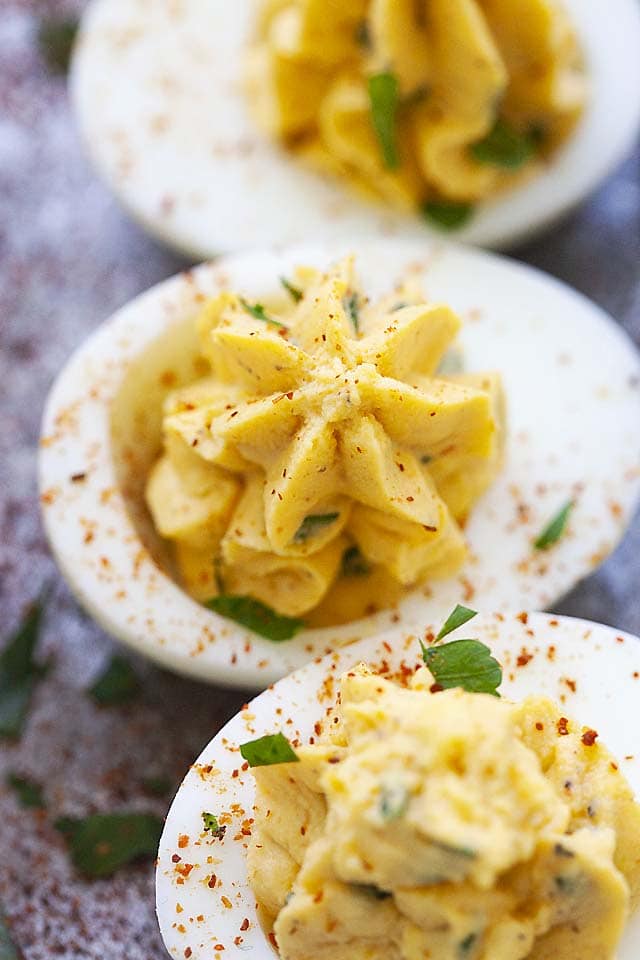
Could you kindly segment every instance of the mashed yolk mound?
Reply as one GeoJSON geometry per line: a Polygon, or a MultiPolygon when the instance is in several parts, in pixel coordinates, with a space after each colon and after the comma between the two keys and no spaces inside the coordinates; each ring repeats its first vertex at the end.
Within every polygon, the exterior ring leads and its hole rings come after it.
{"type": "Polygon", "coordinates": [[[312,745],[295,748],[300,762],[252,768],[256,783],[256,820],[249,856],[249,879],[284,960],[561,960],[612,960],[628,914],[640,891],[640,807],[610,754],[590,731],[564,719],[551,701],[532,696],[520,703],[456,689],[431,694],[432,674],[420,667],[407,689],[372,673],[362,665],[342,677],[339,726],[312,745]]]}
{"type": "Polygon", "coordinates": [[[384,596],[384,581],[403,589],[430,578],[451,575],[465,559],[465,544],[460,525],[501,466],[503,415],[499,377],[494,374],[437,374],[439,365],[460,324],[448,307],[428,304],[410,282],[372,306],[357,288],[350,257],[325,274],[312,269],[298,269],[291,295],[275,308],[252,304],[235,294],[223,293],[208,303],[198,321],[201,352],[212,368],[209,375],[170,394],[163,413],[164,450],[148,478],[146,496],[158,533],[175,543],[177,564],[187,590],[197,599],[208,600],[223,583],[225,594],[253,597],[284,615],[297,616],[317,608],[332,588],[348,583],[339,604],[347,620],[384,596]]]}
{"type": "Polygon", "coordinates": [[[247,85],[250,103],[259,125],[308,162],[399,208],[410,211],[430,202],[475,203],[535,173],[572,131],[584,109],[586,81],[579,45],[562,6],[553,0],[353,0],[264,0],[255,38],[247,55],[247,85]]]}

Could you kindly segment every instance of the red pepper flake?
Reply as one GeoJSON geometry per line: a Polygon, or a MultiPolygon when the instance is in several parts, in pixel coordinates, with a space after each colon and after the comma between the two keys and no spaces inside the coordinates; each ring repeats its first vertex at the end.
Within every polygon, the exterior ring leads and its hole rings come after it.
{"type": "Polygon", "coordinates": [[[569,734],[568,719],[564,717],[560,717],[557,723],[557,730],[559,736],[565,736],[569,734]]]}
{"type": "Polygon", "coordinates": [[[224,896],[221,896],[221,901],[224,906],[227,910],[232,908],[232,904],[228,897],[224,896]]]}
{"type": "Polygon", "coordinates": [[[583,734],[581,738],[583,744],[587,747],[592,747],[595,743],[598,737],[598,733],[594,730],[588,728],[583,734]]]}
{"type": "Polygon", "coordinates": [[[86,478],[87,474],[84,472],[80,472],[71,475],[70,480],[73,483],[78,483],[83,482],[86,478]]]}
{"type": "Polygon", "coordinates": [[[552,645],[548,647],[547,652],[547,659],[552,662],[555,660],[556,651],[556,647],[552,645]]]}
{"type": "Polygon", "coordinates": [[[179,866],[176,866],[176,870],[179,874],[185,878],[187,878],[193,869],[194,865],[189,863],[184,863],[179,866]]]}
{"type": "Polygon", "coordinates": [[[445,689],[440,684],[436,683],[433,683],[430,688],[430,692],[433,693],[441,692],[445,689]]]}
{"type": "Polygon", "coordinates": [[[610,763],[610,767],[612,771],[617,772],[619,769],[618,765],[615,762],[611,761],[610,763]]]}
{"type": "Polygon", "coordinates": [[[321,888],[314,896],[313,898],[313,902],[315,903],[319,903],[323,900],[324,892],[321,888]]]}
{"type": "Polygon", "coordinates": [[[209,888],[214,889],[216,886],[217,882],[217,878],[215,874],[212,874],[210,878],[209,879],[207,884],[209,888]]]}
{"type": "Polygon", "coordinates": [[[242,932],[246,932],[249,928],[250,924],[250,922],[248,918],[244,918],[240,927],[240,931],[242,932]]]}
{"type": "Polygon", "coordinates": [[[563,678],[563,683],[574,693],[576,692],[577,684],[575,680],[568,678],[563,678]]]}
{"type": "Polygon", "coordinates": [[[180,835],[178,839],[178,847],[181,849],[185,848],[189,843],[189,835],[180,835]]]}
{"type": "Polygon", "coordinates": [[[217,944],[214,946],[214,950],[218,952],[221,952],[225,950],[225,947],[221,944],[217,944]]]}
{"type": "Polygon", "coordinates": [[[534,655],[528,651],[525,647],[522,647],[521,651],[516,661],[518,667],[524,667],[533,659],[534,655]]]}
{"type": "Polygon", "coordinates": [[[536,730],[540,731],[544,730],[544,725],[542,722],[538,721],[535,725],[536,730]]]}
{"type": "Polygon", "coordinates": [[[528,613],[526,612],[522,612],[517,615],[516,619],[520,621],[522,624],[526,625],[528,622],[528,613]]]}
{"type": "Polygon", "coordinates": [[[176,853],[174,853],[171,858],[173,863],[177,863],[181,861],[181,856],[176,853]]]}
{"type": "MultiPolygon", "coordinates": [[[[278,951],[279,951],[279,949],[276,937],[274,933],[270,932],[268,935],[268,938],[273,947],[278,951]]],[[[323,337],[324,339],[324,334],[323,337]]]]}
{"type": "Polygon", "coordinates": [[[290,391],[286,393],[286,398],[291,401],[293,399],[293,395],[294,395],[293,391],[290,391]]]}
{"type": "Polygon", "coordinates": [[[192,951],[190,947],[186,947],[184,951],[184,956],[187,960],[191,957],[192,953],[192,951]]]}
{"type": "Polygon", "coordinates": [[[406,501],[409,502],[414,502],[414,497],[412,496],[408,496],[407,498],[406,496],[406,501]]]}

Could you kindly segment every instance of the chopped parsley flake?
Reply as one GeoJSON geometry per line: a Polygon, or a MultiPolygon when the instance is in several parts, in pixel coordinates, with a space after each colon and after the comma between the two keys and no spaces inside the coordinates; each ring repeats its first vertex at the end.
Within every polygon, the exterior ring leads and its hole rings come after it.
{"type": "Polygon", "coordinates": [[[345,310],[353,326],[355,332],[359,334],[359,298],[357,292],[346,295],[343,302],[345,310]]]}
{"type": "Polygon", "coordinates": [[[422,212],[425,218],[433,224],[444,230],[451,230],[460,229],[470,221],[474,212],[474,208],[472,204],[459,202],[439,200],[433,200],[423,203],[422,212]]]}
{"type": "Polygon", "coordinates": [[[339,518],[340,514],[336,512],[326,514],[310,515],[306,517],[294,535],[293,542],[298,544],[306,542],[308,539],[317,535],[321,528],[331,525],[339,518]]]}
{"type": "Polygon", "coordinates": [[[393,784],[395,785],[384,784],[381,789],[378,807],[380,815],[385,822],[393,821],[400,818],[405,814],[409,804],[409,794],[406,788],[403,784],[393,784]]]}
{"type": "Polygon", "coordinates": [[[549,523],[534,542],[534,548],[537,550],[546,550],[560,540],[564,533],[572,510],[574,506],[574,501],[570,499],[561,509],[549,523]]]}
{"type": "MultiPolygon", "coordinates": [[[[41,785],[37,783],[14,773],[8,773],[6,780],[7,784],[14,790],[22,807],[27,808],[34,808],[43,809],[45,806],[41,785]]],[[[0,950],[0,960],[1,960],[2,954],[0,950]]]]}
{"type": "Polygon", "coordinates": [[[214,814],[204,811],[202,813],[202,818],[205,832],[210,832],[215,839],[222,839],[224,836],[226,831],[226,827],[220,825],[218,819],[214,814]]]}
{"type": "Polygon", "coordinates": [[[281,732],[271,735],[267,735],[240,745],[240,752],[243,758],[249,763],[250,767],[273,765],[284,763],[299,762],[299,758],[287,738],[281,732]]]}
{"type": "Polygon", "coordinates": [[[40,20],[37,37],[40,53],[50,72],[65,75],[68,71],[79,25],[78,19],[69,17],[46,17],[40,20]]]}
{"type": "Polygon", "coordinates": [[[140,685],[136,674],[129,662],[124,658],[118,655],[114,655],[103,672],[88,691],[92,699],[101,706],[110,706],[124,704],[134,699],[140,691],[140,685]]]}
{"type": "Polygon", "coordinates": [[[267,324],[285,331],[289,329],[283,323],[268,316],[263,305],[259,303],[253,304],[249,304],[243,297],[238,297],[239,301],[243,309],[251,316],[267,324]]]}
{"type": "Polygon", "coordinates": [[[392,170],[397,169],[400,163],[397,141],[396,116],[399,104],[399,91],[397,78],[394,73],[384,72],[368,77],[368,91],[372,124],[379,143],[385,168],[392,170]]]}
{"type": "Polygon", "coordinates": [[[222,594],[209,600],[205,605],[218,614],[243,626],[257,634],[275,642],[279,642],[288,640],[295,636],[304,626],[304,620],[281,615],[263,603],[249,596],[235,596],[222,594]]]}
{"type": "Polygon", "coordinates": [[[289,282],[285,276],[280,276],[280,282],[283,287],[291,297],[293,301],[297,303],[301,301],[304,295],[302,290],[289,282]]]}
{"type": "Polygon", "coordinates": [[[351,546],[345,552],[342,558],[341,575],[345,577],[366,576],[372,571],[372,566],[363,555],[357,546],[351,546]]]}
{"type": "Polygon", "coordinates": [[[477,611],[465,607],[461,605],[457,605],[447,619],[436,637],[437,642],[472,619],[477,615],[477,611]]]}
{"type": "Polygon", "coordinates": [[[536,143],[534,137],[529,134],[519,132],[504,119],[499,118],[487,136],[470,147],[471,155],[476,162],[512,170],[518,169],[528,162],[535,153],[536,143]]]}
{"type": "Polygon", "coordinates": [[[40,631],[46,600],[44,593],[41,598],[35,602],[0,654],[0,737],[19,737],[26,722],[31,694],[38,680],[42,677],[45,670],[34,661],[34,654],[40,631]]]}
{"type": "Polygon", "coordinates": [[[60,818],[54,825],[66,839],[73,863],[83,874],[91,878],[107,877],[124,865],[141,858],[152,859],[156,855],[163,824],[161,819],[151,814],[135,813],[119,813],[115,814],[94,814],[84,819],[60,818]]]}
{"type": "Polygon", "coordinates": [[[489,648],[478,640],[465,639],[428,647],[421,643],[423,659],[433,676],[438,688],[445,689],[460,687],[468,692],[483,693],[499,696],[497,691],[502,681],[502,670],[499,663],[494,659],[489,648]]]}

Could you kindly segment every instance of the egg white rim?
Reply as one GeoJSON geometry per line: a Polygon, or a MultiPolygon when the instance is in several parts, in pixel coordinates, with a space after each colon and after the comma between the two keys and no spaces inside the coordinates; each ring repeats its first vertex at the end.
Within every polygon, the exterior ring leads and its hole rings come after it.
{"type": "MultiPolygon", "coordinates": [[[[308,741],[314,734],[314,722],[324,719],[326,707],[333,704],[338,676],[361,661],[378,668],[383,663],[391,674],[403,663],[412,667],[420,660],[418,637],[392,631],[377,637],[371,637],[295,672],[256,698],[212,739],[189,770],[169,810],[160,844],[156,876],[156,903],[160,930],[170,955],[182,958],[189,947],[191,960],[210,958],[216,943],[234,956],[244,950],[259,960],[276,956],[257,919],[255,899],[248,882],[245,855],[252,814],[254,787],[251,772],[244,769],[237,747],[248,740],[282,730],[290,740],[308,741]],[[201,812],[233,813],[222,842],[203,832],[201,812]]],[[[540,614],[482,615],[451,637],[474,636],[488,645],[505,670],[501,695],[517,701],[531,694],[546,695],[565,704],[568,717],[598,730],[601,740],[617,758],[637,797],[640,793],[640,756],[637,752],[637,703],[640,663],[639,639],[591,621],[540,614]],[[523,648],[531,659],[519,668],[516,661],[523,648]]],[[[618,956],[619,960],[634,960],[640,947],[640,913],[630,920],[618,956]]],[[[440,622],[423,625],[435,633],[440,622]]]]}
{"type": "MultiPolygon", "coordinates": [[[[165,0],[93,0],[85,15],[71,72],[70,89],[82,135],[94,164],[128,212],[155,237],[198,260],[248,248],[359,236],[373,237],[403,234],[420,238],[435,234],[424,222],[361,199],[342,184],[309,171],[260,133],[247,110],[239,78],[243,47],[253,24],[255,1],[231,4],[221,0],[191,0],[183,4],[167,4],[165,0]]],[[[640,10],[635,0],[565,0],[575,22],[593,82],[588,107],[575,134],[539,177],[479,207],[473,222],[455,234],[456,241],[501,249],[535,235],[566,214],[590,193],[629,152],[640,125],[640,99],[628,93],[640,87],[640,10]]]]}
{"type": "Polygon", "coordinates": [[[606,314],[575,291],[533,269],[498,256],[460,247],[397,241],[318,245],[225,258],[164,282],[131,302],[105,323],[72,356],[51,390],[43,420],[39,470],[45,529],[61,569],[82,604],[106,630],[126,644],[172,670],[204,680],[232,686],[262,688],[316,656],[395,625],[399,631],[443,615],[462,597],[491,609],[548,609],[603,560],[623,535],[640,495],[640,358],[624,332],[606,314]],[[468,371],[500,370],[507,394],[509,429],[504,470],[474,509],[465,531],[472,555],[459,574],[408,594],[396,611],[386,611],[345,626],[303,631],[291,641],[274,645],[196,603],[152,561],[129,517],[117,476],[110,435],[110,409],[130,367],[160,337],[197,312],[201,299],[227,285],[256,300],[278,287],[278,276],[290,274],[296,265],[307,263],[325,267],[345,253],[356,252],[356,268],[366,292],[375,299],[406,273],[423,280],[428,298],[449,303],[464,319],[459,339],[468,371]],[[532,541],[566,501],[578,496],[567,534],[550,551],[533,552],[532,541]]]}

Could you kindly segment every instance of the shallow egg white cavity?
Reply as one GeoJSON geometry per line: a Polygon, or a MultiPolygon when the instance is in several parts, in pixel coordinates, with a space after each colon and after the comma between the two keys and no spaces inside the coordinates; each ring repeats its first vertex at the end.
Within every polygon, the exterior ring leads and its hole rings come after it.
{"type": "MultiPolygon", "coordinates": [[[[222,0],[195,0],[175,6],[160,0],[93,0],[84,20],[71,77],[72,96],[85,141],[97,167],[129,212],[157,237],[200,259],[243,248],[351,236],[428,235],[430,228],[416,218],[361,199],[342,184],[308,170],[259,131],[249,111],[242,79],[247,40],[253,33],[257,2],[228,4],[222,0]]],[[[628,152],[638,127],[640,103],[627,92],[640,86],[640,14],[634,0],[565,0],[585,55],[589,85],[588,103],[578,129],[538,176],[480,206],[473,220],[455,235],[462,240],[486,246],[503,247],[543,229],[584,198],[628,152]]]]}
{"type": "MultiPolygon", "coordinates": [[[[169,812],[160,846],[156,879],[157,911],[164,942],[172,955],[182,956],[187,947],[193,960],[204,960],[216,948],[248,951],[261,960],[275,955],[263,929],[247,874],[247,850],[253,825],[254,779],[238,750],[241,744],[281,730],[293,744],[306,744],[316,737],[318,719],[331,718],[340,676],[361,661],[393,677],[413,669],[420,660],[419,639],[396,631],[370,638],[300,670],[254,700],[213,739],[188,772],[169,812]],[[221,840],[203,830],[202,811],[214,813],[226,828],[221,840]]],[[[524,613],[480,616],[455,636],[473,636],[487,645],[503,667],[502,696],[517,702],[530,695],[547,697],[559,704],[569,719],[592,729],[618,760],[620,769],[637,797],[640,790],[640,764],[634,741],[639,639],[587,621],[524,613]]],[[[628,923],[618,954],[619,960],[633,960],[640,946],[640,917],[636,911],[628,923]]],[[[436,631],[441,623],[424,623],[422,633],[436,631]]]]}

